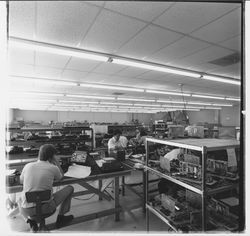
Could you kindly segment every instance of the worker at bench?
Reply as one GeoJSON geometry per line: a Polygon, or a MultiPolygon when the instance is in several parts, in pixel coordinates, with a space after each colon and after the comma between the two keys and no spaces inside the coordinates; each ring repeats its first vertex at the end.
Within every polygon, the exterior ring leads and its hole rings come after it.
{"type": "Polygon", "coordinates": [[[29,223],[32,230],[37,232],[38,228],[37,223],[29,218],[35,215],[36,209],[34,203],[27,203],[25,193],[28,192],[36,191],[51,190],[51,199],[47,202],[42,204],[42,210],[43,214],[47,214],[51,212],[54,212],[57,206],[60,205],[59,213],[57,217],[56,223],[56,227],[59,228],[69,223],[73,219],[73,215],[68,215],[63,215],[70,211],[71,202],[71,198],[74,191],[73,187],[69,185],[54,193],[53,192],[53,181],[62,179],[64,175],[63,171],[58,160],[55,158],[56,150],[53,145],[49,144],[41,145],[39,152],[37,161],[26,164],[23,169],[20,178],[20,183],[23,184],[23,190],[21,198],[21,212],[23,216],[28,218],[26,223],[29,223]]]}

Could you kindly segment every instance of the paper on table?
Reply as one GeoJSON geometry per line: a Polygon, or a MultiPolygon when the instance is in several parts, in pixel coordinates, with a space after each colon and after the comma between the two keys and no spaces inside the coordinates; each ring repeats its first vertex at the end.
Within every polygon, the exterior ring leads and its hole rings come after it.
{"type": "Polygon", "coordinates": [[[237,162],[236,158],[235,149],[227,149],[228,161],[228,167],[237,166],[237,162]]]}
{"type": "Polygon", "coordinates": [[[16,169],[7,169],[6,171],[6,175],[13,175],[15,173],[16,169]]]}
{"type": "Polygon", "coordinates": [[[78,164],[73,164],[71,167],[70,165],[68,170],[64,175],[64,176],[76,178],[84,178],[89,176],[91,172],[91,168],[87,166],[77,165],[78,164]]]}

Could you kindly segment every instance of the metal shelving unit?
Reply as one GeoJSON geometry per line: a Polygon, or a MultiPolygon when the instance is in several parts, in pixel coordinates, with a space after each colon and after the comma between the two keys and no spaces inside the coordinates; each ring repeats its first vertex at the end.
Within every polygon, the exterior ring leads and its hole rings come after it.
{"type": "MultiPolygon", "coordinates": [[[[147,210],[151,212],[157,216],[172,228],[173,230],[178,231],[178,230],[169,220],[164,217],[164,215],[148,203],[148,179],[148,175],[150,172],[160,176],[188,190],[190,190],[200,195],[201,197],[201,202],[202,222],[201,227],[202,231],[206,231],[207,229],[207,199],[208,196],[237,188],[240,185],[236,184],[229,184],[225,186],[214,188],[209,187],[206,185],[207,167],[207,152],[232,148],[239,148],[240,143],[236,140],[222,139],[189,139],[171,140],[167,140],[152,138],[146,138],[146,168],[145,166],[146,173],[146,204],[147,210]],[[202,176],[201,183],[199,184],[188,183],[174,176],[169,173],[164,173],[160,171],[149,166],[149,153],[151,153],[149,147],[149,143],[160,144],[167,145],[172,147],[193,150],[201,152],[201,170],[202,176]]],[[[149,217],[147,212],[147,227],[149,227],[149,217]]]]}

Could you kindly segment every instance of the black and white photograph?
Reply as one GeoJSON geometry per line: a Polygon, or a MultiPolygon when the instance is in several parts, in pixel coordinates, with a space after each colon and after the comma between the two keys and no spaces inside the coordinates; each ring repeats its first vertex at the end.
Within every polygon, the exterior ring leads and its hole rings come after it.
{"type": "Polygon", "coordinates": [[[10,234],[52,233],[57,234],[91,233],[98,234],[193,234],[229,234],[246,233],[246,176],[247,172],[246,159],[246,78],[246,2],[242,0],[181,0],[171,1],[1,1],[1,18],[2,46],[6,61],[0,65],[6,70],[1,76],[4,86],[5,119],[2,137],[3,141],[2,164],[3,180],[3,214],[6,230],[10,234]]]}

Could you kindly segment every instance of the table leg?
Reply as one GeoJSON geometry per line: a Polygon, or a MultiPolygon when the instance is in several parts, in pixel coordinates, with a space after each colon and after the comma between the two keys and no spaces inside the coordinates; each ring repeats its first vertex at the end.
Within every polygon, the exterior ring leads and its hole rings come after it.
{"type": "MultiPolygon", "coordinates": [[[[99,182],[99,191],[102,191],[102,180],[97,181],[99,182]]],[[[99,200],[103,200],[102,196],[100,194],[99,196],[99,200]]]]}
{"type": "Polygon", "coordinates": [[[141,171],[143,172],[143,207],[142,205],[143,209],[143,212],[146,213],[146,193],[147,195],[146,190],[146,172],[145,171],[141,171]]]}
{"type": "MultiPolygon", "coordinates": [[[[114,187],[115,195],[115,209],[118,209],[119,207],[119,177],[115,177],[115,189],[114,187]]],[[[119,221],[120,220],[119,213],[120,212],[116,212],[115,215],[115,221],[119,221]]]]}
{"type": "Polygon", "coordinates": [[[125,196],[125,176],[122,176],[122,196],[125,196]]]}

